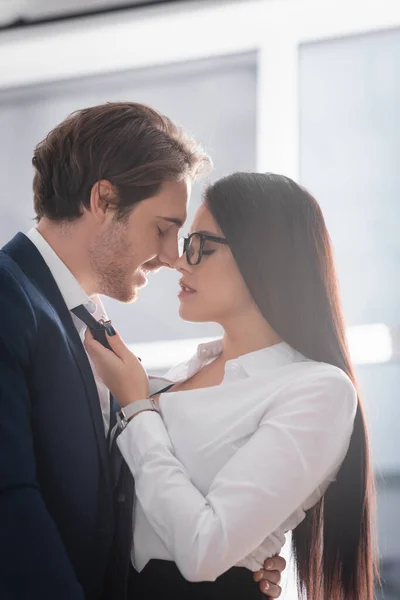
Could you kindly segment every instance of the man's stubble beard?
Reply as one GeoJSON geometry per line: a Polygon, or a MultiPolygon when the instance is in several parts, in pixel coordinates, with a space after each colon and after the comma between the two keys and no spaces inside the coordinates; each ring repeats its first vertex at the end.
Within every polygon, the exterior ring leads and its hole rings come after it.
{"type": "Polygon", "coordinates": [[[132,256],[132,249],[130,245],[126,240],[126,232],[122,223],[114,223],[103,234],[99,235],[92,245],[89,248],[89,258],[92,271],[96,280],[99,293],[124,303],[129,303],[134,302],[137,298],[138,292],[133,283],[133,272],[131,256],[132,256]]]}

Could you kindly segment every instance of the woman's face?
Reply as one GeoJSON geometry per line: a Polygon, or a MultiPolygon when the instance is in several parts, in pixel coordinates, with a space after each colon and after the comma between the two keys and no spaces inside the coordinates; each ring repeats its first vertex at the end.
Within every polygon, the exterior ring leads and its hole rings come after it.
{"type": "MultiPolygon", "coordinates": [[[[185,253],[175,264],[175,268],[183,275],[180,283],[183,289],[179,296],[180,302],[179,314],[185,320],[195,322],[217,322],[223,326],[230,319],[246,313],[250,310],[254,309],[255,305],[244,282],[228,245],[206,240],[204,244],[204,252],[200,264],[196,265],[188,264],[185,253]]],[[[224,238],[224,234],[217,225],[207,207],[203,203],[196,213],[189,233],[199,232],[224,238]]]]}

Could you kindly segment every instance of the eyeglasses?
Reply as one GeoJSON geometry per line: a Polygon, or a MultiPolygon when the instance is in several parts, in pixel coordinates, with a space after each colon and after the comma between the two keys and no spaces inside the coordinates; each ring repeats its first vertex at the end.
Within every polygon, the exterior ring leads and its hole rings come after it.
{"type": "Polygon", "coordinates": [[[203,255],[209,255],[213,254],[215,250],[205,250],[204,245],[206,241],[209,241],[227,245],[228,244],[227,239],[197,232],[195,232],[184,238],[182,236],[179,240],[179,255],[182,257],[185,253],[188,264],[195,266],[201,263],[203,255]]]}

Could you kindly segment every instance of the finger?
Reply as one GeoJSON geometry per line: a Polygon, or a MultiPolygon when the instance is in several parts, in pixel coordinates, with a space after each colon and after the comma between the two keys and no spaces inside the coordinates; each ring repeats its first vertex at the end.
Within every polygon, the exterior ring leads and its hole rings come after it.
{"type": "Polygon", "coordinates": [[[275,556],[275,557],[267,559],[264,563],[264,569],[268,571],[275,570],[276,570],[282,573],[286,568],[286,561],[283,557],[279,556],[275,556]]]}
{"type": "Polygon", "coordinates": [[[88,339],[94,339],[91,331],[87,326],[85,333],[85,340],[88,339]]]}
{"type": "Polygon", "coordinates": [[[281,580],[281,574],[279,571],[275,570],[276,571],[270,571],[260,570],[255,573],[254,574],[254,580],[258,582],[265,580],[271,583],[275,584],[279,584],[281,580]]]}
{"type": "Polygon", "coordinates": [[[88,352],[89,352],[94,348],[95,348],[98,343],[93,336],[93,335],[88,327],[85,332],[84,341],[84,345],[88,352]]]}
{"type": "Polygon", "coordinates": [[[122,360],[129,355],[130,357],[132,353],[129,350],[118,333],[111,324],[106,325],[105,329],[107,340],[111,348],[116,355],[122,360]]]}
{"type": "Polygon", "coordinates": [[[84,344],[86,348],[92,350],[92,349],[96,350],[100,350],[101,348],[107,351],[108,352],[109,351],[105,348],[94,338],[92,333],[89,328],[87,328],[85,333],[84,340],[84,344]]]}
{"type": "Polygon", "coordinates": [[[106,348],[99,342],[95,339],[89,329],[86,330],[84,341],[84,345],[87,352],[94,363],[107,361],[112,360],[111,356],[112,357],[117,358],[110,350],[106,348]]]}
{"type": "Polygon", "coordinates": [[[267,581],[263,581],[258,585],[260,585],[260,589],[267,597],[272,598],[279,598],[282,592],[282,590],[280,586],[268,583],[267,581]]]}

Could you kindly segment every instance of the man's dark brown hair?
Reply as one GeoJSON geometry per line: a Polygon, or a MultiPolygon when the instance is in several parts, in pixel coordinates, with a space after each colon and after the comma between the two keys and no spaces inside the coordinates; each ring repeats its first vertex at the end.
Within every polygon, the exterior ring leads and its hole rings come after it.
{"type": "Polygon", "coordinates": [[[36,146],[32,163],[35,169],[33,184],[34,204],[38,222],[43,216],[55,221],[72,220],[81,217],[84,207],[89,209],[91,188],[99,180],[109,180],[114,187],[117,217],[124,217],[136,203],[157,194],[164,181],[179,181],[189,176],[192,180],[211,167],[211,160],[198,143],[186,134],[168,118],[149,107],[138,103],[122,102],[105,104],[77,111],[52,130],[43,141],[36,146]]]}

